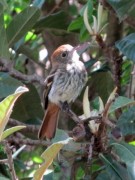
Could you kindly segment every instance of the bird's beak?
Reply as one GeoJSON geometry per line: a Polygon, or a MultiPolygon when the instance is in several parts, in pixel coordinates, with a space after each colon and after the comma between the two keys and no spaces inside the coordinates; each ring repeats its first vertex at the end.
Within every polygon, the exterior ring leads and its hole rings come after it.
{"type": "Polygon", "coordinates": [[[79,45],[73,48],[73,53],[76,49],[76,51],[78,54],[79,55],[80,55],[84,52],[89,48],[90,44],[89,42],[85,42],[85,43],[79,45]]]}

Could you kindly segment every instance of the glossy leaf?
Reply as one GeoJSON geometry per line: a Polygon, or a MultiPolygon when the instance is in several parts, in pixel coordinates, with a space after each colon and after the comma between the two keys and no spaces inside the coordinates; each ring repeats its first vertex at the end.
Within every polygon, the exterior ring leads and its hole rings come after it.
{"type": "Polygon", "coordinates": [[[26,126],[16,126],[5,130],[2,134],[1,139],[2,140],[6,138],[10,135],[11,135],[15,132],[20,130],[24,128],[26,128],[26,126]]]}
{"type": "Polygon", "coordinates": [[[62,147],[69,142],[70,138],[64,141],[60,141],[56,143],[53,144],[46,149],[41,156],[45,161],[41,166],[39,169],[37,169],[35,173],[33,178],[34,180],[41,179],[42,179],[43,176],[48,167],[52,164],[53,160],[56,156],[62,147]]]}
{"type": "Polygon", "coordinates": [[[8,4],[7,4],[6,0],[0,0],[0,4],[2,5],[4,10],[8,8],[8,4]]]}
{"type": "Polygon", "coordinates": [[[121,126],[119,125],[126,123],[135,123],[135,106],[131,106],[133,107],[129,108],[124,112],[122,114],[119,118],[117,122],[117,125],[121,126]]]}
{"type": "Polygon", "coordinates": [[[128,175],[126,169],[120,165],[117,161],[113,160],[110,156],[105,156],[102,154],[100,154],[99,158],[100,156],[100,158],[106,166],[105,171],[108,175],[110,180],[112,176],[114,179],[121,180],[123,179],[124,180],[123,178],[127,178],[128,175]]]}
{"type": "Polygon", "coordinates": [[[127,135],[135,134],[135,106],[134,106],[130,108],[126,108],[128,109],[124,112],[122,114],[119,118],[117,122],[117,126],[119,127],[121,131],[124,136],[127,135]]]}
{"type": "Polygon", "coordinates": [[[93,7],[93,3],[92,0],[88,0],[87,2],[82,8],[79,13],[82,17],[84,15],[84,11],[87,6],[88,8],[88,17],[91,18],[92,18],[93,7]]]}
{"type": "Polygon", "coordinates": [[[41,8],[42,6],[45,2],[45,0],[34,0],[33,2],[33,6],[37,6],[37,7],[41,8]]]}
{"type": "Polygon", "coordinates": [[[134,165],[135,159],[135,146],[129,144],[122,142],[124,143],[112,143],[113,149],[114,152],[119,156],[120,160],[124,162],[126,164],[128,172],[130,178],[128,179],[135,179],[134,165]]]}
{"type": "Polygon", "coordinates": [[[36,23],[34,27],[38,29],[48,28],[51,29],[59,29],[66,30],[69,24],[69,17],[67,13],[63,11],[60,11],[60,12],[53,14],[43,17],[36,23]]]}
{"type": "Polygon", "coordinates": [[[34,85],[30,84],[27,84],[27,86],[29,90],[29,92],[25,94],[22,95],[15,104],[13,113],[12,113],[11,117],[14,119],[19,119],[21,121],[26,122],[26,121],[30,123],[30,121],[35,124],[39,123],[39,120],[43,118],[43,113],[44,115],[43,109],[41,105],[41,101],[38,93],[37,90],[34,85]]]}
{"type": "Polygon", "coordinates": [[[55,137],[53,138],[51,142],[54,143],[58,143],[56,142],[67,140],[69,138],[69,134],[68,136],[67,132],[63,131],[65,130],[57,129],[56,132],[55,137]]]}
{"type": "Polygon", "coordinates": [[[123,136],[130,135],[134,135],[135,133],[135,123],[124,123],[120,125],[117,126],[120,128],[120,132],[121,131],[123,136]]]}
{"type": "Polygon", "coordinates": [[[20,82],[22,81],[19,81],[16,79],[12,77],[7,73],[0,72],[0,97],[1,99],[6,97],[10,94],[14,93],[14,91],[18,88],[16,87],[22,86],[24,85],[20,82]]]}
{"type": "Polygon", "coordinates": [[[15,93],[10,95],[2,101],[0,103],[0,128],[1,126],[0,131],[0,139],[1,137],[3,132],[8,121],[10,116],[15,102],[22,93],[23,95],[23,93],[28,91],[28,89],[24,87],[19,87],[15,92],[15,93]]]}
{"type": "Polygon", "coordinates": [[[133,8],[135,5],[135,1],[133,0],[128,1],[130,0],[118,0],[120,1],[116,0],[107,0],[108,2],[113,8],[116,12],[118,16],[121,20],[125,19],[128,15],[131,16],[135,17],[134,16],[135,14],[134,12],[134,8],[133,8]]]}
{"type": "Polygon", "coordinates": [[[117,97],[115,101],[110,108],[109,113],[110,111],[110,113],[115,111],[117,109],[122,108],[129,105],[134,104],[135,104],[135,101],[126,97],[119,96],[118,99],[117,97]]]}
{"type": "Polygon", "coordinates": [[[7,29],[7,33],[8,43],[10,47],[16,42],[23,37],[26,33],[28,31],[32,28],[38,19],[40,15],[40,12],[38,8],[34,7],[29,7],[27,8],[17,15],[16,15],[8,26],[7,29]]]}
{"type": "Polygon", "coordinates": [[[101,97],[104,103],[105,104],[110,94],[114,88],[113,86],[113,82],[110,72],[101,72],[97,71],[99,72],[94,72],[91,76],[90,80],[89,81],[89,89],[91,89],[92,88],[94,92],[96,92],[98,95],[99,96],[101,97]]]}
{"type": "Polygon", "coordinates": [[[82,17],[78,17],[78,18],[71,22],[68,28],[68,31],[72,31],[76,30],[81,29],[83,24],[85,24],[83,22],[83,18],[82,17]]]}
{"type": "Polygon", "coordinates": [[[133,33],[125,37],[121,40],[116,42],[115,44],[116,46],[119,50],[120,51],[126,56],[127,56],[127,58],[131,59],[134,63],[135,61],[135,33],[133,33]]]}
{"type": "Polygon", "coordinates": [[[102,171],[97,177],[96,180],[108,180],[110,178],[106,171],[102,171]]]}
{"type": "Polygon", "coordinates": [[[0,175],[0,179],[3,180],[11,180],[8,178],[0,175]]]}
{"type": "Polygon", "coordinates": [[[22,53],[23,54],[29,58],[35,61],[36,63],[38,61],[39,57],[38,51],[30,48],[29,46],[25,45],[21,45],[17,51],[19,52],[17,53],[22,53]]]}

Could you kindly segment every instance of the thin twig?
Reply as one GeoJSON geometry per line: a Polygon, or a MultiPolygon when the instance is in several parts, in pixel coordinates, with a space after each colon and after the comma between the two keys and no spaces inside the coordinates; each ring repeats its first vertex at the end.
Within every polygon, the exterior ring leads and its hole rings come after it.
{"type": "Polygon", "coordinates": [[[1,161],[0,159],[0,164],[8,164],[8,159],[2,159],[1,161]]]}
{"type": "Polygon", "coordinates": [[[33,140],[28,138],[26,139],[21,138],[14,136],[14,139],[11,135],[8,139],[8,142],[12,143],[13,142],[19,145],[21,144],[25,145],[24,144],[32,146],[41,146],[39,145],[43,146],[47,146],[51,145],[51,142],[47,141],[39,140],[33,140]]]}
{"type": "Polygon", "coordinates": [[[112,122],[108,120],[108,115],[110,107],[114,101],[115,100],[115,96],[110,98],[109,99],[106,104],[103,112],[102,119],[102,120],[99,127],[98,136],[97,136],[99,140],[101,148],[101,150],[106,150],[107,142],[107,134],[106,136],[107,130],[107,125],[111,126],[111,128],[113,128],[116,126],[112,123],[110,123],[112,122]]]}
{"type": "Polygon", "coordinates": [[[60,7],[63,2],[63,0],[59,0],[61,1],[58,1],[57,5],[56,3],[55,5],[48,14],[49,15],[53,13],[60,7]]]}
{"type": "Polygon", "coordinates": [[[18,180],[18,179],[15,172],[13,159],[12,156],[12,152],[11,148],[7,142],[5,140],[4,142],[5,150],[7,155],[8,161],[9,170],[11,174],[12,180],[18,180]]]}

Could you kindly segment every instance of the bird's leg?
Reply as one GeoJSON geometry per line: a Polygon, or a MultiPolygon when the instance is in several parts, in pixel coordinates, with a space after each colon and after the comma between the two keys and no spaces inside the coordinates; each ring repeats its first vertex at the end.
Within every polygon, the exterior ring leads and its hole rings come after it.
{"type": "Polygon", "coordinates": [[[68,105],[67,101],[63,102],[60,101],[60,106],[63,111],[68,113],[68,112],[70,108],[69,107],[69,103],[68,105]]]}
{"type": "Polygon", "coordinates": [[[77,115],[71,110],[68,103],[67,102],[67,101],[63,102],[60,102],[60,106],[62,110],[62,111],[66,112],[68,116],[69,116],[77,123],[81,123],[81,121],[77,115]]]}

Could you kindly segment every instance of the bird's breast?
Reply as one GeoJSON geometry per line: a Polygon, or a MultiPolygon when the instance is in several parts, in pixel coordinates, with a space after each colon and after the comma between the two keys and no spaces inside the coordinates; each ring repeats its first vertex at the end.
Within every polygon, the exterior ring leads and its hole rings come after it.
{"type": "Polygon", "coordinates": [[[57,104],[59,104],[60,101],[63,102],[67,101],[68,102],[74,101],[80,93],[85,84],[87,80],[87,73],[84,66],[82,62],[81,61],[77,64],[75,63],[67,64],[66,68],[60,69],[58,69],[54,78],[53,84],[49,94],[49,100],[57,104]]]}

